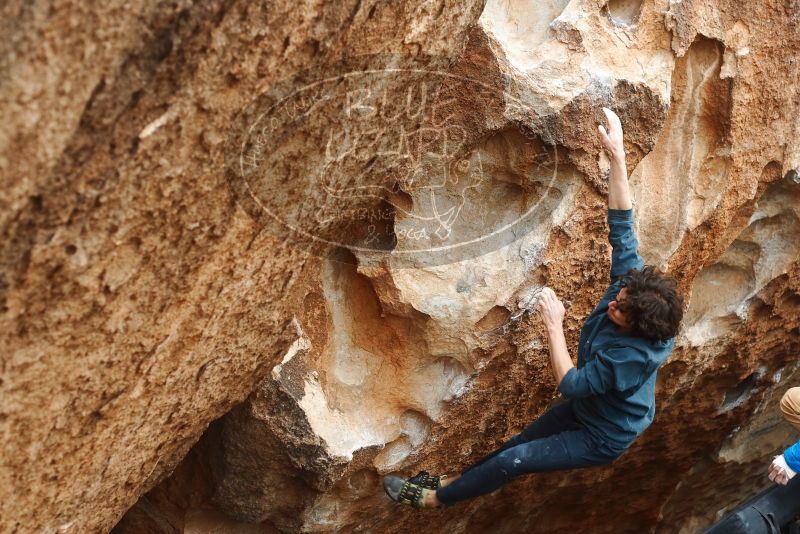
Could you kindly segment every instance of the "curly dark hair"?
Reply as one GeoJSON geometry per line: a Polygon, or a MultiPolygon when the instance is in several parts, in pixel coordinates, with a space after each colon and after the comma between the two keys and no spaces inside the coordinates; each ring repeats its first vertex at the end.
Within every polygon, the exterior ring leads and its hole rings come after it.
{"type": "Polygon", "coordinates": [[[683,300],[677,289],[675,280],[651,266],[647,266],[640,270],[631,269],[623,278],[622,286],[627,288],[626,296],[622,303],[618,302],[619,308],[625,315],[631,327],[631,331],[634,335],[654,340],[665,341],[677,335],[683,315],[683,300]]]}

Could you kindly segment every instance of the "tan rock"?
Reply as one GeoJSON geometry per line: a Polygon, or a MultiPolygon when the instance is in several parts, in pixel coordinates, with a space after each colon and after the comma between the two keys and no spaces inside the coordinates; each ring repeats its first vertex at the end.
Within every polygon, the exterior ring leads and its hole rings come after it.
{"type": "Polygon", "coordinates": [[[425,527],[448,532],[554,532],[588,528],[597,533],[698,531],[765,482],[766,458],[793,437],[776,419],[775,402],[797,377],[794,362],[800,346],[800,220],[797,8],[784,2],[586,0],[531,2],[489,0],[485,3],[431,2],[86,4],[11,3],[1,9],[0,143],[2,260],[0,267],[2,494],[0,530],[13,532],[182,532],[406,532],[420,528],[416,512],[393,505],[382,493],[380,477],[388,472],[455,472],[499,444],[543,411],[556,395],[541,326],[528,310],[538,287],[552,286],[567,304],[566,338],[573,348],[581,323],[609,281],[604,198],[608,163],[595,135],[602,105],[614,108],[622,118],[642,254],[678,277],[688,304],[676,351],[659,373],[658,418],[632,449],[609,468],[524,477],[491,496],[425,515],[425,527]]]}

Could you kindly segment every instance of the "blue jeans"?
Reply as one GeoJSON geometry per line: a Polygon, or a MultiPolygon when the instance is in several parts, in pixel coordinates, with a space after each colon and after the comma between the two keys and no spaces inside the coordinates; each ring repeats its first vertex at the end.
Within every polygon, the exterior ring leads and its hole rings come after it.
{"type": "Polygon", "coordinates": [[[624,452],[625,448],[610,445],[591,435],[573,414],[572,404],[568,401],[551,408],[517,435],[464,471],[459,478],[443,488],[436,490],[438,500],[446,505],[493,492],[517,476],[529,473],[583,468],[611,463],[624,452]]]}

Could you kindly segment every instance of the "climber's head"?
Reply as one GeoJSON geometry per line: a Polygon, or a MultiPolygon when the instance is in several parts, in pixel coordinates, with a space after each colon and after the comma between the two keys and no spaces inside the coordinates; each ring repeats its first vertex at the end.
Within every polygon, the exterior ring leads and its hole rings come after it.
{"type": "Polygon", "coordinates": [[[649,266],[641,270],[631,270],[623,279],[622,288],[615,298],[608,305],[608,317],[617,325],[628,330],[634,335],[654,340],[668,340],[677,334],[683,314],[683,302],[673,279],[649,266]]]}

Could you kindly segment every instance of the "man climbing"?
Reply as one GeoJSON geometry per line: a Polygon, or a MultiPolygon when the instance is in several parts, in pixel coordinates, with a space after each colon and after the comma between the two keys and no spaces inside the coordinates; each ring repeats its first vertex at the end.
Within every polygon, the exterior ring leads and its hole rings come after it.
{"type": "Polygon", "coordinates": [[[395,476],[384,477],[384,489],[392,500],[420,508],[447,505],[493,492],[517,476],[537,472],[583,468],[607,464],[618,458],[650,424],[654,416],[656,371],[670,353],[682,316],[682,302],[674,281],[645,264],[638,254],[627,175],[621,123],[617,114],[603,107],[609,129],[598,126],[601,141],[611,160],[608,199],[609,240],[612,246],[611,284],[581,330],[578,352],[578,367],[574,366],[568,351],[563,329],[564,306],[550,288],[543,289],[536,306],[547,332],[552,370],[560,391],[567,401],[553,407],[517,435],[455,477],[434,477],[424,471],[408,480],[395,476]]]}

